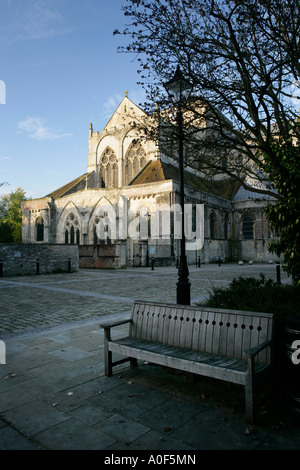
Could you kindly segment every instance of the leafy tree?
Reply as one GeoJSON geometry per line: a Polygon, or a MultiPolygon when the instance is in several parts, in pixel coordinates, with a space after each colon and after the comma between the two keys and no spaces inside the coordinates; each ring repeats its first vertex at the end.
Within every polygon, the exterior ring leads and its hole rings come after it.
{"type": "Polygon", "coordinates": [[[300,283],[300,200],[299,196],[300,192],[300,148],[293,146],[291,142],[287,142],[282,144],[273,144],[274,154],[276,157],[278,164],[274,165],[269,156],[265,154],[265,167],[271,181],[275,183],[279,196],[275,204],[269,204],[266,209],[266,215],[272,226],[275,231],[279,236],[278,240],[271,242],[269,246],[270,251],[275,252],[279,257],[282,252],[284,254],[285,268],[288,273],[292,274],[294,283],[300,283]]]}
{"type": "MultiPolygon", "coordinates": [[[[248,190],[270,195],[277,202],[267,210],[267,215],[281,237],[281,241],[270,246],[274,251],[284,253],[287,268],[297,278],[298,250],[292,240],[299,239],[298,209],[299,185],[296,181],[299,173],[299,151],[292,148],[300,142],[300,135],[294,103],[295,91],[300,83],[300,5],[299,0],[176,0],[127,0],[127,4],[123,7],[125,16],[130,22],[122,33],[130,41],[119,50],[134,55],[139,64],[140,84],[145,88],[149,102],[147,110],[153,112],[152,103],[159,103],[161,110],[167,110],[168,104],[163,86],[173,75],[178,63],[184,76],[192,82],[194,89],[194,98],[187,104],[185,116],[185,133],[188,151],[198,169],[214,179],[216,173],[222,173],[237,179],[248,190]],[[291,157],[291,164],[286,164],[291,157]]],[[[175,118],[168,112],[163,112],[164,123],[170,116],[170,125],[175,118]]]]}
{"type": "Polygon", "coordinates": [[[21,243],[22,239],[22,221],[21,202],[26,199],[25,196],[25,192],[22,188],[18,187],[15,191],[12,191],[8,194],[4,194],[0,199],[0,243],[21,243]]]}

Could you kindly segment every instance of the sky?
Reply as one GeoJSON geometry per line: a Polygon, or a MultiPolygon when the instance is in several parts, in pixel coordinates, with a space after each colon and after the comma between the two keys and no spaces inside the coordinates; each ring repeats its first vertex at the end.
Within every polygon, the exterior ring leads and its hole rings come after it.
{"type": "Polygon", "coordinates": [[[117,52],[117,48],[125,43],[126,38],[121,35],[112,36],[115,29],[122,30],[128,22],[121,8],[127,0],[1,0],[0,5],[0,183],[6,183],[0,187],[0,196],[10,193],[20,187],[25,191],[27,198],[40,198],[87,172],[88,140],[89,125],[92,121],[94,131],[101,132],[123,98],[126,89],[129,98],[138,105],[145,101],[144,91],[137,83],[139,79],[137,72],[138,64],[131,55],[117,52]]]}

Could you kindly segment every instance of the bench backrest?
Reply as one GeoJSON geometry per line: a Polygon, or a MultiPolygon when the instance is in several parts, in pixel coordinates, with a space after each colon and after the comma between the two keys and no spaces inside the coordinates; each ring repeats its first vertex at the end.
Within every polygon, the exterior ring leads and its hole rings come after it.
{"type": "MultiPolygon", "coordinates": [[[[151,341],[179,347],[242,359],[244,350],[257,346],[272,338],[273,320],[273,314],[226,310],[224,309],[184,306],[173,304],[162,304],[153,302],[135,301],[133,306],[130,336],[151,341]]],[[[270,362],[265,353],[260,355],[259,362],[270,362]]]]}

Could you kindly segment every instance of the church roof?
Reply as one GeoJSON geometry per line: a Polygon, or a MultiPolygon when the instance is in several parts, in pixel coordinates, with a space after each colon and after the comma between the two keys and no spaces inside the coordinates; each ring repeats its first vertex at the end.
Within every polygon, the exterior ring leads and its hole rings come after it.
{"type": "Polygon", "coordinates": [[[109,120],[104,129],[108,129],[111,127],[117,127],[124,124],[125,120],[124,121],[126,115],[127,120],[139,119],[147,115],[141,108],[130,100],[127,95],[127,92],[125,92],[125,96],[109,120]]]}
{"type": "MultiPolygon", "coordinates": [[[[184,176],[185,185],[196,191],[201,191],[228,200],[233,200],[236,196],[242,185],[233,179],[214,180],[206,178],[202,178],[191,172],[185,171],[184,176]]],[[[179,168],[161,160],[155,160],[149,162],[134,179],[130,182],[129,186],[140,185],[171,180],[179,182],[179,168]]],[[[82,175],[56,190],[45,196],[56,199],[81,190],[85,188],[94,172],[90,172],[82,175]]]]}
{"type": "Polygon", "coordinates": [[[273,197],[267,194],[251,191],[243,187],[240,187],[234,197],[234,202],[238,201],[251,200],[271,200],[274,198],[273,197]]]}
{"type": "Polygon", "coordinates": [[[58,189],[52,192],[45,197],[48,197],[59,198],[64,196],[68,192],[72,189],[77,185],[86,179],[86,178],[89,173],[86,173],[84,174],[58,189]]]}
{"type": "MultiPolygon", "coordinates": [[[[240,187],[240,183],[233,179],[213,180],[200,177],[191,172],[185,171],[184,174],[184,178],[185,184],[195,190],[205,192],[231,201],[240,187]]],[[[130,186],[170,180],[179,181],[179,169],[173,165],[166,163],[161,160],[156,160],[151,162],[131,181],[130,186]]]]}

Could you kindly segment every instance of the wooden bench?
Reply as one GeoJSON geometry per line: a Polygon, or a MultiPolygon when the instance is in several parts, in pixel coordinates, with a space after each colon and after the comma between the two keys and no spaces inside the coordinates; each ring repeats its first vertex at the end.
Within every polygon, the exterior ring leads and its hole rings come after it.
{"type": "Polygon", "coordinates": [[[245,405],[247,421],[254,423],[254,413],[255,385],[263,373],[271,370],[271,351],[273,331],[273,314],[226,310],[222,309],[187,306],[140,301],[135,301],[130,319],[117,321],[100,325],[104,330],[105,376],[111,376],[113,366],[130,360],[132,365],[137,365],[138,359],[192,373],[210,377],[243,385],[245,389],[245,405]],[[111,337],[111,328],[129,322],[129,335],[123,338],[114,340],[111,337]],[[115,362],[112,361],[112,353],[117,353],[126,357],[115,362]]]}

